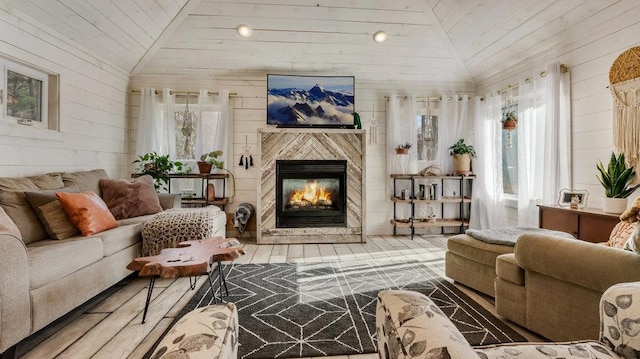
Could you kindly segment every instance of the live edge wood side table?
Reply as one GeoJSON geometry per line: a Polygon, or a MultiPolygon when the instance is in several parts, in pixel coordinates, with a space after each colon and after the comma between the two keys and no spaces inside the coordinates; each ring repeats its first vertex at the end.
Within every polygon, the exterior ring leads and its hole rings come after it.
{"type": "Polygon", "coordinates": [[[222,303],[222,285],[228,297],[228,289],[220,261],[231,261],[244,254],[242,248],[230,247],[241,244],[234,238],[217,238],[181,242],[178,248],[164,248],[159,255],[135,258],[126,268],[135,271],[139,271],[139,276],[150,276],[150,281],[142,321],[144,325],[156,278],[168,279],[180,277],[190,276],[190,289],[195,288],[197,278],[193,277],[206,274],[215,299],[215,291],[213,287],[213,281],[211,277],[213,264],[217,263],[219,280],[220,298],[222,303]]]}
{"type": "Polygon", "coordinates": [[[554,230],[564,231],[573,235],[577,238],[584,241],[595,243],[604,242],[608,241],[611,233],[616,224],[620,222],[619,214],[614,214],[606,213],[599,209],[592,208],[574,209],[552,205],[539,205],[539,227],[554,230]]]}

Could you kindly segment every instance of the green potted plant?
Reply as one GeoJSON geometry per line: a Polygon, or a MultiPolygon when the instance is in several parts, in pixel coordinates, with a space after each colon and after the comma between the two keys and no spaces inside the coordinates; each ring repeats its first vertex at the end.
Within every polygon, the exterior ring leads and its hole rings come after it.
{"type": "Polygon", "coordinates": [[[409,149],[412,147],[412,144],[408,142],[404,143],[406,144],[400,144],[395,148],[396,154],[408,154],[409,149]]]}
{"type": "Polygon", "coordinates": [[[223,169],[224,165],[224,161],[218,161],[218,157],[222,155],[224,151],[218,150],[206,153],[205,153],[200,157],[200,161],[197,162],[200,173],[210,173],[212,168],[223,169]]]}
{"type": "Polygon", "coordinates": [[[476,158],[476,153],[473,145],[466,144],[463,139],[459,139],[455,144],[449,147],[450,153],[453,157],[453,161],[454,171],[455,174],[468,174],[471,170],[471,158],[476,158]]]}
{"type": "Polygon", "coordinates": [[[608,164],[605,168],[601,161],[598,161],[597,168],[600,174],[598,179],[605,189],[605,197],[602,198],[603,207],[603,211],[609,213],[623,213],[627,206],[627,198],[639,186],[630,186],[635,176],[635,172],[633,166],[627,167],[625,160],[624,152],[617,157],[613,151],[608,164]]]}
{"type": "Polygon", "coordinates": [[[162,189],[166,191],[169,179],[168,174],[182,171],[183,167],[183,162],[175,161],[170,160],[169,155],[159,155],[154,151],[139,156],[133,163],[137,164],[136,173],[140,175],[149,175],[154,178],[154,186],[156,190],[162,189]]]}

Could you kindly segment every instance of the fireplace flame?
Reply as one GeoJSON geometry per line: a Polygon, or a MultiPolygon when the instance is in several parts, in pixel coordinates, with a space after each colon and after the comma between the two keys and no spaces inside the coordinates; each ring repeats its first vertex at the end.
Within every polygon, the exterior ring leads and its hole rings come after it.
{"type": "Polygon", "coordinates": [[[325,206],[332,206],[332,196],[333,192],[323,187],[318,185],[317,180],[312,182],[309,182],[304,185],[304,189],[296,189],[291,192],[290,201],[290,205],[303,207],[311,205],[312,206],[318,205],[325,206]]]}

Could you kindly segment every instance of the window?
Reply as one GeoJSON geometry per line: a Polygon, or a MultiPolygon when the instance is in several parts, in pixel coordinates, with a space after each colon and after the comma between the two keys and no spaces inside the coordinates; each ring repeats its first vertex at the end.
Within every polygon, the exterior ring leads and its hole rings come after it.
{"type": "Polygon", "coordinates": [[[512,98],[505,101],[502,108],[502,117],[501,121],[502,131],[502,158],[503,192],[506,194],[518,195],[518,137],[517,124],[518,106],[517,99],[512,98]]]}
{"type": "Polygon", "coordinates": [[[38,69],[17,63],[6,59],[0,58],[0,104],[0,117],[2,122],[23,124],[52,129],[58,129],[58,76],[50,74],[38,69]]]}
{"type": "Polygon", "coordinates": [[[216,131],[218,124],[219,112],[216,105],[210,104],[199,105],[186,103],[182,104],[177,103],[175,107],[175,132],[176,158],[182,160],[198,160],[200,155],[198,152],[197,144],[200,137],[202,145],[202,152],[209,152],[215,150],[216,131]],[[202,125],[201,130],[199,124],[199,116],[202,116],[202,125]]]}

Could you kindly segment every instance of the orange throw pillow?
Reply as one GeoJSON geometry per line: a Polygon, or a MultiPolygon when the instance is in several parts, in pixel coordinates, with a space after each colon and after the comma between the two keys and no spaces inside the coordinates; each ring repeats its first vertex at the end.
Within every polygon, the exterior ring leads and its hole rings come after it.
{"type": "Polygon", "coordinates": [[[73,193],[57,192],[56,195],[72,221],[85,237],[113,228],[117,227],[117,223],[114,217],[105,203],[95,192],[88,191],[80,193],[73,193]]]}

